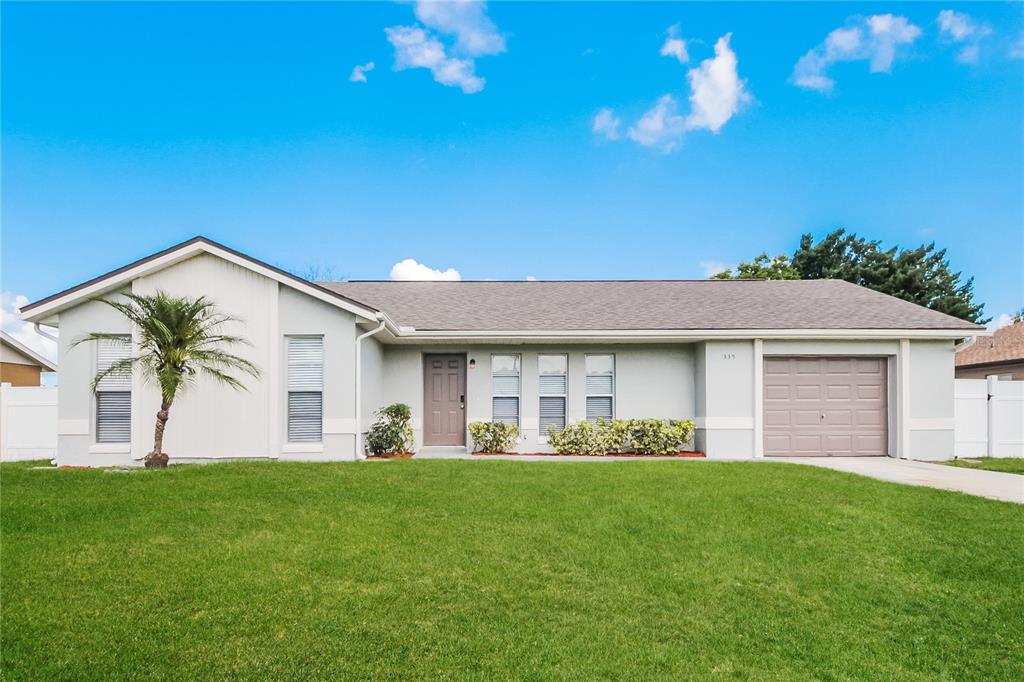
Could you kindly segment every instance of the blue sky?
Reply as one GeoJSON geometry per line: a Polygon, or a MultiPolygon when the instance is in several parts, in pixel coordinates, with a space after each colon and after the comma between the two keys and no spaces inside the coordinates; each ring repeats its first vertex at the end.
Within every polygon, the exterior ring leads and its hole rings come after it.
{"type": "Polygon", "coordinates": [[[977,295],[994,317],[1024,304],[1024,69],[1022,4],[827,3],[823,4],[494,4],[462,7],[409,4],[3,4],[2,9],[2,285],[6,310],[15,296],[39,298],[199,233],[289,269],[330,268],[340,278],[386,278],[404,258],[467,278],[694,278],[761,252],[791,252],[804,231],[819,236],[839,225],[888,243],[912,246],[932,240],[949,251],[953,266],[976,278],[977,295]],[[354,67],[371,62],[364,81],[352,80],[354,67]]]}

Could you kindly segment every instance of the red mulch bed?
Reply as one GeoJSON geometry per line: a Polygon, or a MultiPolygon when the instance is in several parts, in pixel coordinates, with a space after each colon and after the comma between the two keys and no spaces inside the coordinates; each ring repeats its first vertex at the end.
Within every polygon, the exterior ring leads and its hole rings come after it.
{"type": "Polygon", "coordinates": [[[412,458],[414,455],[414,453],[384,453],[386,454],[374,455],[370,455],[366,458],[370,460],[387,459],[403,459],[412,458]]]}
{"type": "Polygon", "coordinates": [[[536,456],[559,457],[592,456],[622,457],[633,458],[705,458],[705,453],[696,451],[681,451],[677,453],[669,455],[651,455],[631,453],[617,453],[605,455],[593,455],[563,454],[547,452],[524,453],[520,452],[499,453],[495,452],[477,452],[471,453],[475,456],[536,456]]]}

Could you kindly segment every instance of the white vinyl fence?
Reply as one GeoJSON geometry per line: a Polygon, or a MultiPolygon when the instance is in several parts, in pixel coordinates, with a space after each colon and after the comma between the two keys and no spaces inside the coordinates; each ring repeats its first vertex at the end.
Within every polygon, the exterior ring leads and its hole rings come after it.
{"type": "Polygon", "coordinates": [[[5,383],[0,385],[0,461],[11,461],[35,459],[51,459],[56,455],[57,439],[57,387],[15,387],[5,383]]]}
{"type": "Polygon", "coordinates": [[[991,456],[996,457],[1024,457],[1024,381],[1000,381],[994,378],[986,379],[955,379],[955,453],[957,457],[991,456]]]}

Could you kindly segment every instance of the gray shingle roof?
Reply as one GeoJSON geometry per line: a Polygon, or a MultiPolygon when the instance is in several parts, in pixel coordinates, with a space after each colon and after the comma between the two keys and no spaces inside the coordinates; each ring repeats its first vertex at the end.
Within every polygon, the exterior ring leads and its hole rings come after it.
{"type": "Polygon", "coordinates": [[[411,282],[374,281],[318,282],[321,286],[387,313],[398,325],[433,331],[501,331],[620,330],[863,329],[916,329],[977,331],[982,328],[960,319],[843,281],[833,280],[761,281],[730,280],[677,281],[411,282]]]}

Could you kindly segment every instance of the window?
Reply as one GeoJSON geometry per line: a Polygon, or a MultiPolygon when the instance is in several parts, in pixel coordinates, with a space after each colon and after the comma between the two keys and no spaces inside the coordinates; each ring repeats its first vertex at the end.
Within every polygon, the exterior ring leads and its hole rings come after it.
{"type": "Polygon", "coordinates": [[[289,442],[320,442],[322,438],[323,338],[318,336],[287,337],[287,433],[289,442]]]}
{"type": "Polygon", "coordinates": [[[519,425],[520,367],[520,355],[493,355],[492,360],[492,421],[519,425]]]}
{"type": "Polygon", "coordinates": [[[548,426],[553,425],[558,432],[566,426],[567,355],[538,355],[539,379],[539,428],[541,437],[546,437],[548,432],[548,426]]]}
{"type": "MultiPolygon", "coordinates": [[[[131,391],[132,381],[131,370],[110,372],[96,386],[96,443],[129,443],[131,439],[131,391]]],[[[115,338],[98,339],[97,344],[97,374],[108,370],[118,362],[131,357],[131,347],[130,336],[126,335],[115,338]]]]}
{"type": "Polygon", "coordinates": [[[586,416],[588,421],[595,423],[598,418],[609,420],[614,418],[615,360],[612,354],[586,355],[586,416]]]}

